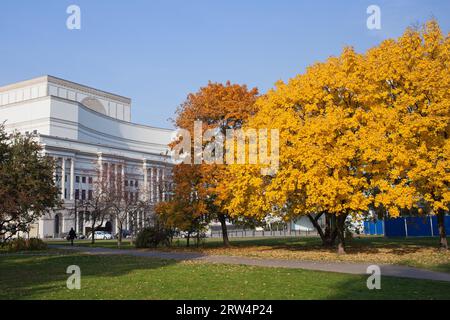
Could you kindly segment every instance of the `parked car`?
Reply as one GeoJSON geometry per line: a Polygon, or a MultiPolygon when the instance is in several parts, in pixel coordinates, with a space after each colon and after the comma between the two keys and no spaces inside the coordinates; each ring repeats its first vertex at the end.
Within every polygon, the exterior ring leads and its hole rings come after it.
{"type": "MultiPolygon", "coordinates": [[[[94,239],[97,240],[109,240],[113,239],[113,236],[111,234],[104,231],[95,231],[94,234],[94,239]]],[[[91,238],[91,234],[87,237],[90,238],[91,238]]]]}
{"type": "MultiPolygon", "coordinates": [[[[126,229],[122,230],[122,239],[126,239],[131,238],[132,233],[131,232],[130,230],[124,230],[126,229]]],[[[118,232],[115,236],[115,238],[118,238],[119,237],[119,233],[118,232]]]]}
{"type": "MultiPolygon", "coordinates": [[[[179,232],[179,236],[183,238],[187,238],[188,236],[188,232],[184,231],[180,231],[182,232],[179,232]]],[[[200,232],[199,237],[202,238],[207,238],[208,236],[208,234],[204,232],[200,232]]],[[[194,232],[190,234],[190,238],[196,238],[197,236],[197,232],[194,232]]]]}

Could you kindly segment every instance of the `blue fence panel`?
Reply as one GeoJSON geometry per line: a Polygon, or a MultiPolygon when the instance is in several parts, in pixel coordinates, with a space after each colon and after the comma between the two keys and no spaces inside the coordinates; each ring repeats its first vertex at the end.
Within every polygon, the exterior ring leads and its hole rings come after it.
{"type": "Polygon", "coordinates": [[[369,227],[369,231],[371,235],[375,235],[376,233],[376,229],[375,222],[371,222],[369,227]]]}
{"type": "Polygon", "coordinates": [[[367,235],[383,235],[384,233],[384,224],[382,220],[379,220],[375,221],[364,221],[364,233],[367,235]]]}
{"type": "Polygon", "coordinates": [[[370,222],[368,221],[364,221],[364,234],[369,235],[370,235],[370,228],[369,230],[370,222]]]}
{"type": "MultiPolygon", "coordinates": [[[[439,232],[438,225],[437,216],[432,216],[433,231],[433,235],[436,236],[440,235],[439,234],[439,232]]],[[[450,216],[448,215],[446,215],[445,218],[445,227],[448,235],[449,233],[450,235],[450,216]]]]}
{"type": "MultiPolygon", "coordinates": [[[[364,221],[364,234],[369,235],[384,235],[390,237],[402,237],[409,236],[413,237],[418,236],[438,236],[439,234],[438,225],[436,216],[428,217],[403,217],[391,219],[372,221],[364,221]],[[407,235],[405,229],[405,219],[407,226],[407,235]]],[[[448,214],[445,218],[445,226],[448,234],[450,234],[450,217],[448,214]]]]}
{"type": "Polygon", "coordinates": [[[404,218],[397,218],[395,219],[386,219],[384,224],[385,230],[385,236],[392,237],[405,237],[406,235],[404,218]]]}
{"type": "Polygon", "coordinates": [[[445,227],[448,235],[449,233],[450,235],[450,217],[448,214],[445,218],[445,227]]]}
{"type": "Polygon", "coordinates": [[[406,217],[407,228],[407,232],[408,236],[432,236],[431,231],[431,226],[430,219],[427,215],[426,217],[406,217]]]}
{"type": "Polygon", "coordinates": [[[379,235],[384,235],[384,221],[382,220],[378,220],[376,223],[376,234],[379,235]]]}

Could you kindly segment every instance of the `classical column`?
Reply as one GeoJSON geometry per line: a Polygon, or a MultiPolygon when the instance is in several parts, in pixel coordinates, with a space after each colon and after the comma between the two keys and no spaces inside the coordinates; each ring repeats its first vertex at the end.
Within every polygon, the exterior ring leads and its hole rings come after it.
{"type": "Polygon", "coordinates": [[[123,162],[121,168],[121,178],[120,180],[122,185],[121,186],[122,193],[122,197],[124,197],[126,191],[125,188],[125,162],[123,162]]]}
{"type": "Polygon", "coordinates": [[[147,160],[145,159],[143,159],[143,169],[144,185],[142,194],[142,198],[145,202],[148,198],[148,190],[149,192],[148,183],[148,175],[147,160]]]}
{"type": "Polygon", "coordinates": [[[107,177],[106,186],[109,188],[111,180],[111,164],[107,162],[106,165],[107,175],[106,175],[107,177]]]}
{"type": "Polygon", "coordinates": [[[56,186],[57,180],[56,181],[57,170],[57,165],[58,159],[57,157],[53,157],[53,158],[55,165],[53,172],[53,180],[56,186]]]}
{"type": "Polygon", "coordinates": [[[96,154],[98,155],[98,160],[97,163],[98,161],[99,170],[102,171],[103,171],[102,166],[102,159],[103,161],[102,153],[100,152],[96,154]]]}
{"type": "Polygon", "coordinates": [[[150,169],[150,188],[151,202],[153,203],[155,201],[154,190],[154,169],[152,166],[150,169]]]}
{"type": "Polygon", "coordinates": [[[75,159],[71,157],[70,179],[70,200],[74,200],[74,192],[75,174],[75,162],[74,164],[75,159]]]}
{"type": "Polygon", "coordinates": [[[65,200],[65,163],[66,159],[63,157],[62,157],[61,174],[61,199],[65,200]]]}
{"type": "Polygon", "coordinates": [[[65,232],[65,217],[64,213],[60,215],[61,223],[61,227],[60,234],[65,232]]]}
{"type": "Polygon", "coordinates": [[[98,175],[100,175],[96,178],[99,180],[99,184],[103,177],[103,161],[102,154],[100,151],[98,154],[97,152],[98,158],[97,162],[98,170],[98,175]]]}
{"type": "Polygon", "coordinates": [[[117,186],[118,178],[118,164],[113,164],[114,168],[114,186],[115,190],[117,190],[118,184],[117,186]]]}
{"type": "Polygon", "coordinates": [[[166,194],[165,177],[165,168],[163,168],[161,169],[162,173],[162,178],[161,176],[162,182],[161,182],[162,184],[162,201],[165,201],[166,199],[166,194]]]}
{"type": "Polygon", "coordinates": [[[159,196],[160,192],[160,188],[159,181],[160,183],[159,177],[161,173],[161,169],[160,168],[156,168],[156,202],[160,202],[159,196]]]}

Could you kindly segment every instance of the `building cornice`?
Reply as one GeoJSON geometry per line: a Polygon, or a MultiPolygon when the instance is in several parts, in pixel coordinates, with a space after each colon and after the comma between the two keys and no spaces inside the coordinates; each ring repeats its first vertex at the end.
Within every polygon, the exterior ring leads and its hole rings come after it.
{"type": "Polygon", "coordinates": [[[0,87],[0,92],[5,92],[14,90],[34,85],[42,83],[47,83],[48,81],[48,76],[43,76],[39,77],[14,83],[3,86],[0,87]]]}
{"type": "Polygon", "coordinates": [[[77,83],[52,76],[48,75],[47,78],[48,82],[54,84],[63,86],[79,91],[92,95],[100,96],[107,99],[114,100],[130,105],[132,103],[130,98],[115,94],[105,91],[97,89],[77,83]]]}
{"type": "Polygon", "coordinates": [[[131,100],[130,98],[115,94],[105,91],[97,89],[85,85],[48,75],[47,75],[19,82],[0,87],[0,92],[5,92],[14,90],[38,84],[53,84],[59,86],[63,86],[84,93],[88,95],[92,95],[115,101],[120,102],[127,105],[131,105],[131,100]]]}

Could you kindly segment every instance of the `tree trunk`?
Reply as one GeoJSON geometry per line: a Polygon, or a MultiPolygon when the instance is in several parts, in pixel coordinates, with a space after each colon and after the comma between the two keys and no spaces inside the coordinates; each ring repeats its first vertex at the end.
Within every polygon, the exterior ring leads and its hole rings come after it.
{"type": "Polygon", "coordinates": [[[440,209],[437,215],[438,226],[439,232],[439,245],[440,249],[444,250],[448,250],[448,243],[446,238],[445,219],[445,211],[441,209],[440,209]]]}
{"type": "Polygon", "coordinates": [[[224,214],[220,214],[219,213],[218,218],[221,224],[222,234],[223,238],[223,242],[224,246],[228,247],[230,245],[228,235],[226,223],[226,218],[224,214]]]}
{"type": "Polygon", "coordinates": [[[190,245],[190,232],[188,232],[187,237],[187,242],[186,246],[189,247],[190,245]]]}
{"type": "Polygon", "coordinates": [[[134,214],[129,218],[130,224],[129,228],[131,229],[130,236],[130,242],[131,246],[133,246],[135,241],[134,242],[135,236],[135,227],[134,218],[134,214]]]}
{"type": "Polygon", "coordinates": [[[332,239],[332,227],[331,222],[332,218],[330,213],[325,213],[325,237],[327,240],[326,245],[329,246],[333,246],[334,244],[334,239],[332,239]]]}
{"type": "Polygon", "coordinates": [[[318,222],[319,218],[324,214],[322,213],[321,213],[314,217],[310,214],[307,214],[307,216],[312,224],[315,228],[319,234],[320,237],[322,241],[323,246],[327,245],[326,244],[326,237],[324,232],[322,229],[322,228],[318,222]]]}
{"type": "Polygon", "coordinates": [[[118,228],[119,226],[118,242],[118,248],[121,248],[122,242],[122,224],[119,223],[119,224],[118,228]]]}
{"type": "Polygon", "coordinates": [[[330,246],[334,246],[337,238],[338,236],[337,219],[335,214],[330,214],[329,219],[329,232],[330,246]]]}
{"type": "Polygon", "coordinates": [[[91,244],[94,244],[95,242],[95,221],[91,226],[91,244]]]}
{"type": "Polygon", "coordinates": [[[337,252],[339,254],[345,254],[345,222],[347,215],[348,214],[340,214],[336,219],[336,229],[338,241],[337,252]]]}
{"type": "Polygon", "coordinates": [[[200,237],[200,233],[198,230],[197,235],[197,241],[196,246],[199,247],[200,237]]]}
{"type": "Polygon", "coordinates": [[[320,213],[314,218],[312,215],[308,214],[307,216],[313,225],[316,229],[320,236],[322,241],[322,245],[325,247],[331,247],[334,245],[336,237],[336,233],[332,232],[332,228],[331,223],[332,215],[328,213],[320,213]],[[325,221],[326,225],[324,231],[318,222],[319,218],[324,214],[325,214],[325,221]]]}

